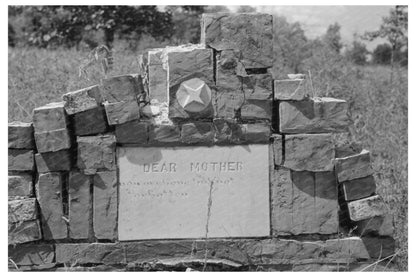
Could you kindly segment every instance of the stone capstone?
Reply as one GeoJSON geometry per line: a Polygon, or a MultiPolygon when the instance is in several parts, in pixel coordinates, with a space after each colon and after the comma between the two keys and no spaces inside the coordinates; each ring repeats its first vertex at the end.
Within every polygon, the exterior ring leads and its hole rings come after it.
{"type": "Polygon", "coordinates": [[[143,93],[144,91],[140,75],[122,75],[106,78],[101,80],[100,89],[101,96],[103,101],[108,103],[127,102],[132,102],[137,101],[137,97],[143,93]]]}
{"type": "Polygon", "coordinates": [[[350,219],[353,221],[359,221],[382,215],[387,214],[387,207],[383,200],[380,196],[376,195],[374,196],[354,201],[348,202],[348,207],[350,219]]]}
{"type": "Polygon", "coordinates": [[[291,100],[300,101],[305,99],[309,97],[311,93],[308,89],[307,80],[303,79],[289,79],[285,80],[274,80],[274,100],[291,100]]]}
{"type": "Polygon", "coordinates": [[[41,107],[35,108],[33,111],[33,125],[35,133],[39,133],[47,131],[50,131],[67,128],[67,116],[64,107],[64,102],[54,102],[41,107]]]}
{"type": "Polygon", "coordinates": [[[64,102],[64,107],[67,114],[70,115],[75,114],[96,108],[102,103],[99,87],[98,85],[94,85],[89,87],[78,90],[77,91],[69,92],[63,95],[62,98],[64,102]]]}
{"type": "Polygon", "coordinates": [[[251,68],[267,68],[272,66],[273,62],[273,19],[271,15],[263,14],[238,14],[214,13],[212,14],[203,14],[201,21],[201,43],[205,45],[213,48],[218,51],[230,49],[235,49],[240,51],[242,56],[241,62],[246,69],[251,68]]]}

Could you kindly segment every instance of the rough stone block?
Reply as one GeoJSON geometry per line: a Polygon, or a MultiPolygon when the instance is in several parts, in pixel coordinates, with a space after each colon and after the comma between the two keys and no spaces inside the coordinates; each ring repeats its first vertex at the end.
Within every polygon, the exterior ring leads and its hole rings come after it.
{"type": "Polygon", "coordinates": [[[246,99],[267,100],[273,100],[273,82],[272,75],[269,73],[265,74],[259,74],[249,75],[243,78],[242,88],[246,99]]]}
{"type": "Polygon", "coordinates": [[[282,136],[277,134],[273,134],[272,136],[273,140],[273,148],[274,164],[278,166],[281,166],[283,162],[283,138],[282,136]]]}
{"type": "Polygon", "coordinates": [[[64,218],[62,197],[63,185],[63,174],[55,172],[51,173],[46,173],[40,174],[36,186],[36,191],[38,203],[39,203],[43,235],[45,240],[50,240],[63,239],[67,237],[67,226],[64,218]]]}
{"type": "Polygon", "coordinates": [[[239,124],[232,120],[219,119],[215,119],[213,120],[215,132],[215,137],[214,139],[217,144],[240,144],[244,142],[244,131],[241,124],[239,124]]]}
{"type": "Polygon", "coordinates": [[[40,132],[40,133],[35,132],[35,138],[37,149],[39,153],[48,152],[53,152],[61,150],[68,149],[71,147],[71,139],[70,135],[69,130],[65,128],[66,129],[59,129],[51,131],[40,132]]]}
{"type": "Polygon", "coordinates": [[[179,127],[176,125],[160,124],[162,125],[151,125],[149,129],[149,143],[154,144],[163,143],[161,144],[172,143],[179,143],[180,141],[180,137],[181,133],[179,127]]]}
{"type": "Polygon", "coordinates": [[[272,232],[274,236],[283,235],[293,235],[319,233],[320,234],[330,234],[338,232],[338,194],[336,181],[333,172],[314,173],[305,171],[301,172],[293,172],[284,168],[280,168],[271,172],[271,176],[272,194],[271,198],[272,212],[272,232]]]}
{"type": "Polygon", "coordinates": [[[38,219],[38,213],[36,203],[36,198],[31,198],[27,199],[17,200],[8,201],[8,221],[9,223],[13,223],[27,221],[34,220],[38,219]]]}
{"type": "Polygon", "coordinates": [[[72,161],[73,159],[71,150],[59,150],[61,151],[39,153],[35,154],[35,159],[38,173],[41,173],[59,171],[69,171],[72,166],[72,161]]]}
{"type": "Polygon", "coordinates": [[[51,103],[41,107],[35,108],[33,111],[33,125],[35,133],[45,132],[46,131],[50,131],[67,128],[67,116],[64,107],[64,102],[57,102],[55,103],[51,103]]]}
{"type": "Polygon", "coordinates": [[[369,254],[371,258],[376,259],[378,259],[388,257],[394,254],[395,250],[395,240],[391,237],[363,237],[362,239],[369,254]]]}
{"type": "Polygon", "coordinates": [[[358,237],[349,237],[345,238],[328,239],[325,243],[324,251],[330,255],[324,255],[333,259],[333,261],[337,262],[344,258],[344,259],[349,257],[355,260],[359,259],[360,260],[368,260],[370,257],[365,244],[362,238],[358,237]]]}
{"type": "Polygon", "coordinates": [[[100,264],[119,264],[126,263],[124,256],[124,251],[119,243],[75,243],[67,244],[63,243],[56,245],[56,262],[59,263],[69,264],[76,263],[80,265],[93,263],[100,264]]]}
{"type": "Polygon", "coordinates": [[[315,172],[328,171],[333,171],[333,160],[335,156],[334,143],[330,134],[304,134],[300,135],[289,135],[285,136],[285,157],[284,166],[296,171],[311,171],[315,172]]]}
{"type": "Polygon", "coordinates": [[[343,182],[349,180],[361,178],[366,177],[373,174],[373,171],[371,167],[370,154],[369,150],[362,150],[361,153],[354,155],[335,159],[335,169],[337,174],[338,182],[343,182]]]}
{"type": "Polygon", "coordinates": [[[214,110],[212,102],[214,91],[213,50],[203,48],[199,45],[192,45],[185,47],[179,47],[176,49],[171,49],[166,52],[168,73],[169,98],[169,118],[212,118],[214,114],[214,110]],[[198,85],[193,86],[191,81],[198,85]]]}
{"type": "Polygon", "coordinates": [[[137,121],[131,121],[120,125],[116,125],[115,132],[117,143],[128,144],[147,144],[149,134],[148,129],[148,122],[141,122],[137,121]]]}
{"type": "Polygon", "coordinates": [[[348,105],[346,101],[332,98],[313,98],[313,99],[302,101],[297,101],[281,102],[279,106],[280,130],[283,133],[314,133],[337,132],[345,132],[350,124],[351,122],[348,112],[348,105]]]}
{"type": "Polygon", "coordinates": [[[374,196],[354,201],[348,202],[348,208],[351,221],[358,221],[368,219],[377,216],[381,216],[387,214],[387,207],[383,200],[378,194],[374,196]]]}
{"type": "Polygon", "coordinates": [[[201,21],[201,43],[213,48],[218,51],[229,49],[236,49],[241,51],[242,57],[241,61],[245,68],[264,68],[271,67],[273,63],[273,19],[271,15],[263,14],[234,14],[216,13],[214,14],[203,14],[201,21]]]}
{"type": "Polygon", "coordinates": [[[32,220],[28,221],[13,223],[8,223],[8,244],[11,245],[19,244],[34,241],[41,240],[42,238],[39,220],[32,220]]]}
{"type": "Polygon", "coordinates": [[[92,183],[91,177],[80,172],[72,171],[69,173],[68,190],[69,214],[69,237],[73,239],[86,239],[90,237],[90,226],[92,211],[92,201],[91,197],[90,190],[92,183]]]}
{"type": "Polygon", "coordinates": [[[67,114],[70,115],[78,113],[92,109],[97,108],[102,102],[100,91],[98,85],[94,85],[89,87],[78,90],[77,91],[69,92],[63,95],[62,98],[64,102],[64,107],[67,114]]]}
{"type": "Polygon", "coordinates": [[[94,135],[100,133],[105,133],[108,129],[108,125],[106,116],[104,108],[101,106],[97,106],[97,107],[77,113],[72,116],[72,121],[74,133],[77,136],[94,135]]]}
{"type": "Polygon", "coordinates": [[[117,205],[118,201],[117,182],[117,171],[104,171],[102,172],[98,172],[94,176],[93,185],[94,183],[93,192],[93,226],[96,239],[106,239],[113,240],[117,239],[117,205]]]}
{"type": "Polygon", "coordinates": [[[373,176],[371,175],[366,177],[352,180],[349,180],[342,183],[342,187],[344,198],[347,201],[357,200],[363,198],[368,197],[374,194],[376,189],[376,184],[373,176]]]}
{"type": "Polygon", "coordinates": [[[271,130],[270,129],[270,124],[268,123],[260,122],[262,123],[247,124],[243,124],[242,126],[244,137],[245,144],[246,143],[269,143],[270,139],[271,130]]]}
{"type": "Polygon", "coordinates": [[[34,171],[34,151],[32,150],[18,149],[9,149],[8,152],[8,170],[11,171],[34,171]]]}
{"type": "Polygon", "coordinates": [[[8,195],[9,199],[15,197],[23,197],[27,198],[33,196],[33,177],[31,173],[18,172],[14,172],[10,173],[9,171],[8,182],[8,195]]]}
{"type": "Polygon", "coordinates": [[[246,120],[253,120],[260,119],[271,120],[272,116],[272,100],[247,99],[246,99],[241,107],[241,119],[246,120]]]}
{"type": "Polygon", "coordinates": [[[303,79],[289,79],[285,80],[274,80],[274,100],[291,100],[300,101],[305,99],[310,96],[310,92],[308,91],[307,80],[303,79]]]}
{"type": "Polygon", "coordinates": [[[103,135],[83,137],[77,137],[78,147],[78,155],[77,164],[78,168],[82,170],[84,174],[91,175],[95,174],[99,170],[116,170],[115,152],[116,140],[114,135],[110,134],[108,135],[103,135]]]}
{"type": "Polygon", "coordinates": [[[54,244],[21,244],[23,245],[11,246],[8,247],[8,257],[13,260],[14,263],[19,266],[28,265],[41,265],[53,263],[55,257],[54,244]]]}
{"type": "Polygon", "coordinates": [[[388,214],[383,216],[378,216],[357,222],[356,223],[356,230],[355,230],[358,235],[363,236],[371,234],[373,234],[381,236],[393,236],[394,231],[393,216],[392,214],[388,214]]]}
{"type": "Polygon", "coordinates": [[[247,75],[244,68],[240,61],[241,57],[241,53],[239,51],[231,50],[224,50],[216,53],[216,73],[215,71],[216,78],[216,85],[218,89],[219,93],[236,93],[241,94],[242,90],[242,77],[247,75]]]}
{"type": "Polygon", "coordinates": [[[197,143],[212,144],[214,140],[214,133],[215,135],[214,129],[212,123],[208,122],[196,122],[194,123],[187,123],[182,125],[181,130],[181,141],[187,144],[193,144],[197,143]]]}
{"type": "Polygon", "coordinates": [[[144,92],[143,86],[141,82],[141,77],[136,75],[121,75],[107,78],[101,80],[100,91],[103,101],[106,101],[110,103],[124,102],[130,102],[137,101],[137,96],[144,92]]]}
{"type": "Polygon", "coordinates": [[[140,119],[140,109],[138,103],[135,101],[121,101],[123,102],[109,103],[104,103],[105,110],[107,118],[109,125],[113,125],[122,124],[131,121],[140,119]]]}
{"type": "Polygon", "coordinates": [[[228,92],[223,92],[219,91],[219,92],[215,94],[215,117],[218,118],[231,119],[235,119],[239,117],[241,109],[244,103],[244,95],[242,91],[228,92]]]}
{"type": "Polygon", "coordinates": [[[16,121],[8,124],[8,148],[23,149],[34,149],[35,147],[34,137],[33,132],[33,124],[31,123],[17,122],[16,121]]]}

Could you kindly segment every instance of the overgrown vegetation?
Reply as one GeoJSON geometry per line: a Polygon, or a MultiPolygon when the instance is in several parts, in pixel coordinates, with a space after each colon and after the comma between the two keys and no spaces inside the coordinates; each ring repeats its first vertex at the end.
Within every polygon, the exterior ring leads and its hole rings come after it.
{"type": "MultiPolygon", "coordinates": [[[[374,62],[368,62],[366,45],[358,39],[351,45],[341,44],[340,25],[332,24],[324,36],[313,40],[307,39],[299,23],[288,23],[284,17],[274,16],[275,30],[275,64],[273,72],[275,79],[286,78],[287,73],[304,73],[311,76],[315,95],[342,98],[349,102],[353,125],[348,131],[347,141],[360,143],[372,153],[373,164],[379,193],[388,204],[395,219],[395,237],[399,252],[397,263],[401,270],[407,270],[407,195],[408,181],[407,177],[408,117],[407,24],[407,11],[402,8],[392,10],[391,18],[385,19],[383,24],[400,21],[399,27],[403,29],[398,32],[402,36],[393,48],[389,39],[386,45],[377,47],[372,54],[374,62]],[[406,24],[401,20],[406,12],[406,24]]],[[[30,121],[33,108],[54,101],[61,101],[61,94],[98,83],[103,74],[100,65],[91,65],[88,69],[90,79],[79,78],[78,68],[90,54],[91,47],[80,47],[89,32],[85,32],[86,25],[80,24],[75,28],[82,28],[82,37],[75,39],[76,43],[65,44],[66,38],[59,43],[44,43],[46,33],[42,33],[49,20],[60,18],[55,14],[51,18],[39,17],[37,22],[39,29],[22,29],[25,25],[24,21],[34,22],[32,17],[22,17],[23,11],[17,11],[9,17],[9,46],[8,61],[9,121],[17,120],[30,121]],[[29,42],[31,32],[43,34],[31,37],[41,39],[40,48],[30,47],[37,44],[29,42]]],[[[137,57],[143,49],[189,42],[199,42],[199,17],[202,12],[227,11],[223,6],[193,7],[174,6],[168,8],[164,17],[170,25],[162,28],[172,31],[170,36],[154,37],[151,31],[140,31],[136,29],[129,33],[123,33],[125,29],[114,29],[114,39],[111,43],[113,63],[112,75],[139,72],[137,57]]],[[[57,39],[51,37],[48,41],[59,41],[65,29],[53,24],[57,39]]],[[[100,26],[89,39],[97,37],[104,27],[100,26]]],[[[140,17],[142,24],[147,25],[151,17],[140,17]]],[[[90,44],[95,47],[104,41],[97,40],[90,44]]],[[[251,7],[243,7],[241,11],[253,11],[251,7]]],[[[140,30],[152,30],[142,25],[140,30]]],[[[155,8],[145,8],[153,12],[155,8]]],[[[63,18],[73,18],[74,14],[63,18]]],[[[74,31],[74,36],[81,34],[74,31]]]]}

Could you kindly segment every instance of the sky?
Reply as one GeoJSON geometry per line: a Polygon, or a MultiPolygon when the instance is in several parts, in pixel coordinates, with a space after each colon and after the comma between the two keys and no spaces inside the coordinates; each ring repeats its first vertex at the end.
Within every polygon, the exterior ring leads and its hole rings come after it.
{"type": "MultiPolygon", "coordinates": [[[[320,6],[316,5],[314,6],[254,6],[258,12],[261,12],[283,16],[291,23],[298,21],[300,22],[307,38],[314,38],[325,33],[329,25],[338,22],[341,27],[341,36],[344,43],[351,43],[353,40],[354,33],[362,34],[366,31],[376,31],[382,22],[382,16],[389,16],[389,10],[395,6],[320,6]]],[[[366,45],[369,50],[373,50],[379,43],[383,43],[383,40],[377,40],[366,45]]],[[[227,6],[231,11],[235,11],[239,6],[227,6]]]]}

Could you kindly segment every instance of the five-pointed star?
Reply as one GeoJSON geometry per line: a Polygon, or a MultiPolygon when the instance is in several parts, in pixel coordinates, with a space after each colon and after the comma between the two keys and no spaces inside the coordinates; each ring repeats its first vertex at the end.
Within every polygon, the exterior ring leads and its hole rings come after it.
{"type": "Polygon", "coordinates": [[[204,105],[204,103],[202,99],[201,98],[201,92],[202,90],[205,85],[203,82],[200,86],[194,89],[190,87],[185,84],[183,84],[183,87],[187,90],[185,90],[187,93],[188,94],[184,102],[183,106],[185,107],[191,103],[194,102],[204,105]]]}

